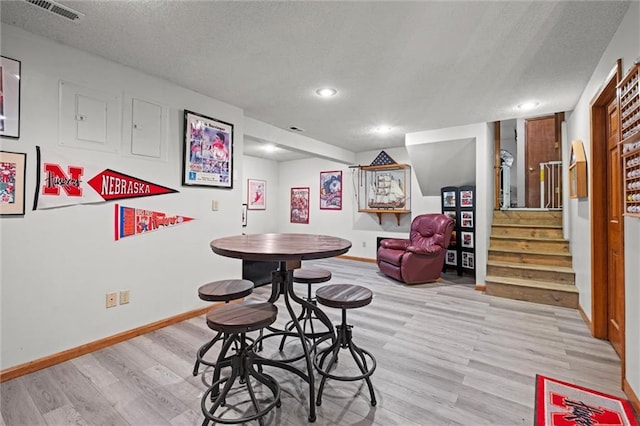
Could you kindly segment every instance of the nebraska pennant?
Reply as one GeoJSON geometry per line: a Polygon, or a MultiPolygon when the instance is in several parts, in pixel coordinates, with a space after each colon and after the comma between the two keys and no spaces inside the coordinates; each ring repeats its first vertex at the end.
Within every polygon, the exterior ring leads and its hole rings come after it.
{"type": "Polygon", "coordinates": [[[95,203],[107,201],[173,193],[178,191],[140,179],[109,169],[103,169],[83,161],[71,160],[59,152],[47,149],[46,153],[37,145],[37,156],[38,166],[36,190],[33,209],[44,209],[79,204],[95,203]]]}
{"type": "Polygon", "coordinates": [[[165,213],[122,206],[115,204],[115,240],[126,237],[138,235],[182,224],[192,220],[194,218],[177,215],[170,216],[165,213]]]}

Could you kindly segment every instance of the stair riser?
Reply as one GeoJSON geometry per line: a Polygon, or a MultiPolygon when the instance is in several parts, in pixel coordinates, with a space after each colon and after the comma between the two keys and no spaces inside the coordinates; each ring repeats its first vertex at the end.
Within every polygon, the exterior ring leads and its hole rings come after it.
{"type": "Polygon", "coordinates": [[[494,224],[491,235],[502,236],[507,236],[529,238],[542,238],[563,239],[563,234],[562,229],[550,228],[538,228],[516,227],[518,228],[510,227],[504,227],[494,224]]]}
{"type": "Polygon", "coordinates": [[[490,250],[488,259],[496,261],[527,264],[555,266],[572,267],[572,261],[571,257],[567,256],[548,254],[531,254],[524,252],[519,252],[515,253],[490,250]]]}
{"type": "Polygon", "coordinates": [[[546,212],[524,211],[494,211],[493,220],[493,224],[526,224],[543,225],[562,226],[562,212],[546,212]]]}
{"type": "Polygon", "coordinates": [[[571,285],[575,285],[575,274],[573,273],[552,271],[544,271],[532,269],[512,268],[500,266],[487,265],[487,275],[503,277],[508,277],[540,281],[571,285]]]}
{"type": "Polygon", "coordinates": [[[516,250],[540,252],[561,253],[569,253],[569,243],[566,241],[548,241],[518,240],[507,240],[490,238],[490,249],[501,249],[516,250]]]}
{"type": "Polygon", "coordinates": [[[573,292],[565,292],[554,290],[542,289],[519,286],[501,284],[487,281],[485,292],[489,295],[512,299],[563,307],[574,308],[578,308],[578,294],[573,292]]]}

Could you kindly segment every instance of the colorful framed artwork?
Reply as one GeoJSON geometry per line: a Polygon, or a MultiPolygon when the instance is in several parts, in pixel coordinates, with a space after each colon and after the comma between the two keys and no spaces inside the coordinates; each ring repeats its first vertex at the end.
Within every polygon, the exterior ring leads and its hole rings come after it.
{"type": "Polygon", "coordinates": [[[445,261],[447,265],[457,266],[457,251],[453,250],[447,250],[446,255],[445,261]]]}
{"type": "Polygon", "coordinates": [[[227,188],[231,189],[233,185],[233,125],[216,119],[185,110],[184,115],[184,138],[183,175],[182,182],[183,186],[197,186],[227,188]]]}
{"type": "Polygon", "coordinates": [[[242,204],[242,226],[245,227],[247,226],[247,204],[242,204]]]}
{"type": "Polygon", "coordinates": [[[447,215],[449,217],[454,220],[454,225],[457,219],[456,216],[456,211],[452,210],[453,211],[444,211],[443,214],[447,215]]]}
{"type": "Polygon", "coordinates": [[[249,210],[266,210],[266,181],[253,179],[248,179],[247,205],[249,210]]]}
{"type": "Polygon", "coordinates": [[[473,191],[469,190],[464,190],[466,191],[460,191],[460,203],[461,207],[473,207],[473,191]]]}
{"type": "Polygon", "coordinates": [[[325,210],[342,210],[342,171],[326,171],[324,172],[320,172],[320,209],[325,210]]]}
{"type": "Polygon", "coordinates": [[[443,193],[443,207],[447,208],[448,207],[455,207],[456,205],[456,201],[455,192],[453,191],[448,191],[443,193]]]}
{"type": "Polygon", "coordinates": [[[21,62],[17,60],[2,56],[0,56],[0,137],[16,138],[20,138],[20,106],[21,74],[21,62]]]}
{"type": "Polygon", "coordinates": [[[474,247],[473,234],[472,232],[463,232],[465,231],[461,232],[461,246],[467,248],[472,248],[474,247]]]}
{"type": "Polygon", "coordinates": [[[303,187],[299,188],[291,188],[290,218],[290,222],[292,223],[309,224],[309,197],[310,192],[309,187],[303,187]]]}
{"type": "Polygon", "coordinates": [[[470,252],[463,252],[461,253],[462,259],[461,263],[463,268],[471,269],[475,269],[474,262],[474,253],[470,252]]]}
{"type": "Polygon", "coordinates": [[[462,211],[461,214],[461,227],[468,228],[473,228],[473,212],[469,211],[462,211]]]}
{"type": "Polygon", "coordinates": [[[25,215],[25,189],[26,167],[26,153],[19,153],[0,151],[0,215],[25,215]]]}

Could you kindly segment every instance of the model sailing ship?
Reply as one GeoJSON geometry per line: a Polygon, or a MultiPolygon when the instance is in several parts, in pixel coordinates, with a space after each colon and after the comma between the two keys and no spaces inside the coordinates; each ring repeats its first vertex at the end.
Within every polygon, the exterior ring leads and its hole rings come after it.
{"type": "Polygon", "coordinates": [[[402,182],[390,173],[378,173],[373,180],[369,189],[368,200],[368,208],[373,209],[391,209],[404,208],[406,201],[406,196],[402,186],[402,182]]]}

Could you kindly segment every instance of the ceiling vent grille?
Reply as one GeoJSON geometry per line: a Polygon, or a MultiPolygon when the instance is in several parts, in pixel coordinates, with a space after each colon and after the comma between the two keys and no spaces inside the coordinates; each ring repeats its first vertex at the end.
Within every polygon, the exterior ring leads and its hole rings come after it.
{"type": "Polygon", "coordinates": [[[71,21],[77,21],[85,15],[72,9],[55,2],[51,0],[23,0],[30,4],[45,10],[51,13],[64,18],[71,21]]]}

